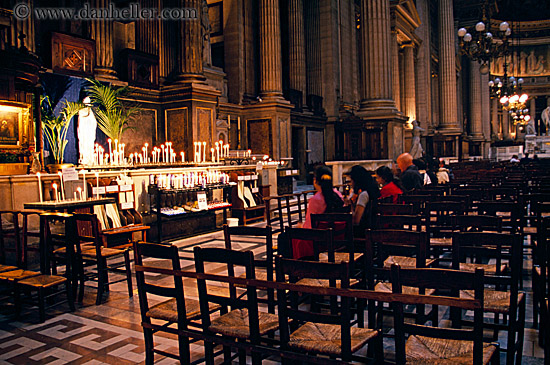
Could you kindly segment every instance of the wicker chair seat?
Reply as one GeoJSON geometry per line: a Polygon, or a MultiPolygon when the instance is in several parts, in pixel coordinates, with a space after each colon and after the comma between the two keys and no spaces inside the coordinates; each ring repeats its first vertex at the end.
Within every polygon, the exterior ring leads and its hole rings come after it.
{"type": "MultiPolygon", "coordinates": [[[[460,263],[459,269],[462,271],[473,272],[475,272],[476,268],[482,268],[486,274],[492,274],[492,275],[496,274],[497,270],[497,268],[496,264],[489,264],[467,263],[460,263]]],[[[507,268],[507,264],[501,264],[500,268],[500,272],[504,272],[507,268]]]]}
{"type": "MultiPolygon", "coordinates": [[[[473,363],[473,342],[457,340],[443,339],[411,335],[406,342],[406,348],[407,364],[425,364],[450,365],[452,364],[469,365],[473,363]]],[[[483,364],[488,364],[493,354],[496,350],[496,346],[492,344],[484,344],[483,353],[483,364]]]]}
{"type": "MultiPolygon", "coordinates": [[[[81,251],[85,251],[95,249],[95,247],[93,244],[89,243],[85,243],[80,245],[81,251]]],[[[66,247],[60,247],[54,250],[53,251],[54,254],[60,254],[64,255],[66,252],[66,247]]]]}
{"type": "Polygon", "coordinates": [[[18,281],[18,284],[29,286],[37,288],[41,287],[45,288],[61,284],[67,281],[66,277],[55,275],[39,275],[31,277],[18,281]]]}
{"type": "MultiPolygon", "coordinates": [[[[263,268],[257,268],[256,266],[255,275],[256,280],[258,280],[269,281],[267,275],[267,271],[263,268]]],[[[246,279],[246,273],[244,273],[240,275],[237,277],[244,279],[246,279]]],[[[247,285],[235,284],[236,287],[245,288],[246,286],[247,285]]],[[[275,274],[273,274],[273,281],[275,278],[275,274]]]]}
{"type": "Polygon", "coordinates": [[[39,272],[31,271],[20,269],[15,269],[17,270],[7,271],[0,273],[0,279],[11,281],[18,281],[35,276],[37,276],[41,274],[39,272]]]}
{"type": "MultiPolygon", "coordinates": [[[[338,325],[315,323],[307,322],[291,334],[290,339],[288,343],[289,347],[305,351],[331,355],[335,355],[340,356],[342,352],[341,345],[341,327],[338,325]]],[[[350,327],[351,341],[351,352],[355,352],[361,348],[369,340],[377,336],[378,332],[375,330],[364,328],[350,327]]]]}
{"type": "MultiPolygon", "coordinates": [[[[391,293],[392,293],[392,283],[384,282],[381,282],[377,283],[374,290],[378,292],[391,293]]],[[[402,293],[404,294],[408,294],[419,295],[419,287],[403,286],[402,289],[402,293]]],[[[425,289],[425,294],[423,295],[431,295],[435,294],[436,290],[434,289],[425,289]]]]}
{"type": "MultiPolygon", "coordinates": [[[[152,306],[146,314],[147,317],[152,318],[164,320],[173,322],[177,322],[178,320],[177,302],[176,297],[152,306]]],[[[185,298],[186,319],[192,319],[197,318],[200,314],[200,306],[198,300],[189,298],[185,298]]],[[[212,311],[219,309],[222,306],[212,303],[210,303],[209,309],[212,311]]]]}
{"type": "MultiPolygon", "coordinates": [[[[508,314],[510,308],[510,299],[511,295],[509,292],[497,291],[489,289],[484,291],[484,312],[508,314]]],[[[467,299],[474,299],[474,291],[470,290],[460,291],[460,297],[467,299]]],[[[523,299],[524,293],[519,292],[518,295],[518,304],[523,299]]]]}
{"type": "MultiPolygon", "coordinates": [[[[114,249],[113,248],[101,247],[101,256],[106,258],[115,256],[120,255],[124,253],[124,250],[114,249]]],[[[82,256],[85,257],[91,257],[95,258],[97,256],[96,253],[96,249],[94,248],[90,248],[92,249],[84,250],[82,252],[82,256]]]]}
{"type": "MultiPolygon", "coordinates": [[[[416,268],[416,258],[404,256],[389,256],[384,262],[384,267],[386,268],[390,268],[393,263],[397,263],[398,264],[403,268],[416,268]]],[[[426,267],[428,267],[433,264],[436,260],[434,259],[427,259],[425,265],[426,263],[426,267]]]]}
{"type": "MultiPolygon", "coordinates": [[[[297,281],[295,284],[302,285],[321,287],[329,287],[331,282],[327,279],[305,278],[297,281]]],[[[360,282],[356,279],[350,279],[349,284],[351,286],[353,286],[360,282]]],[[[340,288],[341,286],[341,281],[337,279],[336,284],[336,288],[340,288]]]]}
{"type": "MultiPolygon", "coordinates": [[[[335,252],[334,254],[336,263],[341,262],[349,262],[350,253],[346,252],[335,252]]],[[[328,252],[324,252],[319,254],[319,261],[322,262],[328,262],[328,252]]],[[[354,262],[359,260],[364,255],[361,253],[354,253],[353,256],[353,260],[354,262]]]]}
{"type": "Polygon", "coordinates": [[[5,265],[0,265],[0,273],[3,272],[16,270],[17,268],[18,267],[5,265]]]}
{"type": "MultiPolygon", "coordinates": [[[[244,308],[245,309],[236,309],[213,320],[209,328],[211,332],[219,333],[226,336],[245,339],[250,337],[248,309],[244,308]]],[[[259,332],[260,335],[264,335],[269,332],[275,330],[279,327],[278,315],[264,312],[258,312],[259,332]]]]}

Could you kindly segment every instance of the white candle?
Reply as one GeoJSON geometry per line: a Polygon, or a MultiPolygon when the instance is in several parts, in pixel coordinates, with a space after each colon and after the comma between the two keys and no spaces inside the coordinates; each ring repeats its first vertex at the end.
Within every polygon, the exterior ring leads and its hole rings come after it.
{"type": "MultiPolygon", "coordinates": [[[[162,154],[162,158],[164,161],[165,155],[165,148],[164,143],[162,146],[161,144],[162,154]]],[[[161,162],[165,162],[163,161],[158,161],[161,162]]]]}
{"type": "MultiPolygon", "coordinates": [[[[211,158],[213,163],[215,162],[214,149],[214,148],[211,148],[211,158]]],[[[218,149],[218,147],[216,147],[217,151],[218,149]]]]}
{"type": "Polygon", "coordinates": [[[52,186],[54,190],[54,192],[56,203],[59,199],[58,200],[57,188],[57,184],[55,183],[53,183],[52,186]]]}
{"type": "Polygon", "coordinates": [[[201,149],[202,143],[200,142],[198,142],[198,157],[197,162],[199,163],[201,162],[202,152],[201,154],[201,149]]]}
{"type": "Polygon", "coordinates": [[[37,172],[38,183],[38,187],[39,195],[40,202],[43,202],[42,186],[41,181],[40,172],[37,172]]]}
{"type": "MultiPolygon", "coordinates": [[[[112,141],[109,137],[108,141],[109,145],[109,154],[105,156],[107,157],[112,154],[112,141]]],[[[107,161],[109,161],[108,159],[107,161]]]]}
{"type": "Polygon", "coordinates": [[[109,164],[110,161],[109,156],[110,156],[109,154],[105,154],[104,161],[105,159],[105,164],[109,164]]]}
{"type": "Polygon", "coordinates": [[[228,130],[230,130],[231,126],[231,117],[232,116],[228,115],[228,130]]]}
{"type": "Polygon", "coordinates": [[[77,189],[78,195],[80,200],[83,200],[83,195],[82,190],[79,186],[77,189]]]}
{"type": "Polygon", "coordinates": [[[181,161],[183,164],[184,160],[184,152],[182,152],[184,151],[180,152],[181,157],[181,161]]]}
{"type": "Polygon", "coordinates": [[[97,172],[95,173],[96,179],[96,187],[97,185],[96,192],[96,198],[99,199],[99,173],[97,172]]]}
{"type": "Polygon", "coordinates": [[[124,160],[125,160],[124,156],[125,150],[125,144],[121,144],[121,164],[124,164],[124,160]]]}
{"type": "Polygon", "coordinates": [[[205,162],[206,162],[206,142],[203,142],[203,154],[202,161],[205,162]]]}
{"type": "MultiPolygon", "coordinates": [[[[87,189],[85,173],[85,170],[81,170],[83,177],[83,185],[82,190],[83,194],[86,194],[87,189]]],[[[81,198],[82,200],[82,196],[81,194],[81,198]]]]}
{"type": "Polygon", "coordinates": [[[250,157],[251,155],[251,151],[249,148],[248,152],[248,156],[246,157],[250,157]]]}
{"type": "Polygon", "coordinates": [[[58,173],[60,180],[60,185],[62,200],[65,200],[64,184],[63,180],[63,176],[61,171],[58,171],[58,173]]]}
{"type": "Polygon", "coordinates": [[[115,139],[114,144],[115,142],[114,151],[116,153],[114,157],[115,157],[114,162],[113,159],[113,155],[111,155],[111,161],[115,163],[115,164],[117,163],[118,151],[119,148],[118,143],[118,139],[115,139]]]}
{"type": "Polygon", "coordinates": [[[148,160],[147,162],[148,156],[148,143],[145,143],[145,153],[146,159],[145,161],[147,164],[148,160]]]}

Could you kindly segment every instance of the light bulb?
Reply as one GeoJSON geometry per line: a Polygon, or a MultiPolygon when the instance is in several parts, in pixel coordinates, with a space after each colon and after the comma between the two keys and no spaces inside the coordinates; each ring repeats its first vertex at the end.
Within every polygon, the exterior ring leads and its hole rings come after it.
{"type": "Polygon", "coordinates": [[[525,103],[527,101],[528,97],[528,95],[526,94],[522,94],[520,98],[519,96],[519,100],[521,103],[525,103]]]}
{"type": "Polygon", "coordinates": [[[460,28],[458,31],[458,36],[460,37],[464,37],[467,32],[468,31],[464,28],[460,28]]]}
{"type": "Polygon", "coordinates": [[[509,79],[510,82],[512,82],[516,79],[515,78],[514,76],[510,76],[509,79]]]}
{"type": "Polygon", "coordinates": [[[497,77],[495,80],[496,85],[497,84],[500,84],[501,82],[500,78],[497,77]]]}
{"type": "Polygon", "coordinates": [[[518,80],[518,84],[523,84],[524,83],[524,79],[523,78],[519,78],[518,80]]]}
{"type": "Polygon", "coordinates": [[[480,73],[483,75],[485,75],[489,73],[489,67],[487,63],[485,63],[480,66],[480,73]]]}
{"type": "Polygon", "coordinates": [[[502,104],[506,104],[508,101],[509,100],[507,96],[506,95],[502,97],[501,96],[500,103],[502,104]]]}
{"type": "Polygon", "coordinates": [[[505,34],[506,36],[510,36],[511,34],[511,30],[509,27],[507,30],[506,28],[505,34]]]}
{"type": "Polygon", "coordinates": [[[466,33],[464,36],[464,38],[463,38],[465,42],[470,42],[472,39],[472,35],[470,33],[466,33]]]}
{"type": "Polygon", "coordinates": [[[531,119],[530,115],[526,115],[524,119],[525,121],[529,121],[531,119]]]}
{"type": "Polygon", "coordinates": [[[519,95],[515,94],[509,98],[509,102],[512,103],[517,103],[517,102],[519,99],[519,95]]]}
{"type": "Polygon", "coordinates": [[[485,29],[485,24],[482,22],[478,22],[475,27],[476,31],[481,32],[483,32],[485,29]]]}
{"type": "Polygon", "coordinates": [[[508,23],[504,21],[505,22],[500,23],[499,28],[499,30],[504,32],[509,29],[509,25],[508,23]]]}
{"type": "Polygon", "coordinates": [[[490,39],[494,38],[493,37],[492,33],[488,32],[487,34],[486,32],[486,38],[490,39]]]}
{"type": "Polygon", "coordinates": [[[491,79],[488,83],[489,87],[494,87],[494,83],[491,79]]]}

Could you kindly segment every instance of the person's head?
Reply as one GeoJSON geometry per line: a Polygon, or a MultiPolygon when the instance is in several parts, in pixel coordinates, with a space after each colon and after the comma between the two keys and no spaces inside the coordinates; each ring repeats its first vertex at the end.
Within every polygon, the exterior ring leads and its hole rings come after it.
{"type": "Polygon", "coordinates": [[[327,213],[336,211],[339,208],[343,206],[343,200],[334,192],[332,180],[332,172],[330,168],[326,166],[322,165],[316,168],[314,172],[314,185],[317,191],[321,191],[325,201],[327,207],[326,210],[327,213]]]}
{"type": "Polygon", "coordinates": [[[378,187],[373,178],[370,172],[363,167],[359,165],[354,165],[351,169],[349,173],[350,178],[352,182],[352,186],[355,193],[359,193],[361,191],[367,191],[367,192],[371,198],[377,198],[379,195],[379,191],[378,187]]]}
{"type": "Polygon", "coordinates": [[[382,185],[386,185],[394,180],[394,176],[393,173],[389,167],[385,166],[381,166],[376,170],[376,174],[375,177],[377,182],[382,185]]]}
{"type": "Polygon", "coordinates": [[[511,157],[514,159],[518,159],[518,155],[515,155],[515,154],[511,157]]]}
{"type": "Polygon", "coordinates": [[[426,170],[426,163],[421,159],[414,159],[413,162],[414,166],[415,164],[419,170],[426,170]]]}
{"type": "Polygon", "coordinates": [[[525,153],[525,158],[529,158],[529,153],[525,153]]]}
{"type": "Polygon", "coordinates": [[[413,165],[413,157],[408,153],[402,153],[397,159],[397,164],[402,173],[403,172],[410,166],[413,165]]]}

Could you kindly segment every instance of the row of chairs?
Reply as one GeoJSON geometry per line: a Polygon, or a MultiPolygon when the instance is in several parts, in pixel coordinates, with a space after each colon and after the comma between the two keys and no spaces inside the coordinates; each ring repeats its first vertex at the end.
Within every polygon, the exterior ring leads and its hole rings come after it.
{"type": "Polygon", "coordinates": [[[153,363],[155,353],[177,358],[183,363],[191,363],[189,341],[204,341],[206,364],[214,364],[215,355],[224,355],[224,361],[229,363],[234,348],[241,363],[245,363],[247,353],[251,356],[253,364],[258,364],[267,356],[277,356],[285,360],[299,360],[314,363],[350,363],[354,361],[366,362],[369,358],[376,363],[383,363],[382,335],[379,329],[352,327],[353,315],[350,305],[358,299],[382,301],[393,304],[396,338],[396,360],[399,365],[413,360],[423,363],[445,359],[479,364],[498,361],[497,345],[483,342],[484,277],[482,268],[473,273],[439,269],[404,269],[395,263],[391,268],[393,293],[379,293],[367,290],[350,289],[350,267],[346,262],[335,263],[294,260],[276,256],[276,282],[256,279],[253,253],[249,251],[242,252],[218,248],[194,248],[196,272],[181,271],[177,247],[140,242],[135,245],[136,274],[146,346],[146,363],[153,363]],[[474,326],[463,329],[412,325],[404,322],[403,305],[441,305],[474,310],[474,326]],[[452,298],[445,292],[446,297],[402,294],[401,287],[414,284],[449,291],[473,290],[473,298],[452,298]],[[177,335],[180,342],[179,354],[171,354],[154,347],[153,333],[165,330],[177,335]],[[262,288],[275,289],[277,294],[277,314],[271,313],[257,304],[257,296],[262,288]],[[306,295],[331,297],[329,308],[316,311],[302,301],[306,295]],[[185,295],[182,278],[196,278],[199,294],[198,301],[185,295]],[[333,284],[326,287],[306,285],[304,279],[324,279],[333,284]],[[226,269],[212,268],[218,275],[204,273],[207,265],[222,264],[226,269]],[[149,298],[150,294],[167,297],[165,301],[152,305],[149,298]],[[215,284],[228,284],[230,293],[221,296],[215,284]],[[229,273],[238,266],[247,274],[243,279],[229,273]],[[167,275],[162,286],[159,282],[158,274],[167,275]],[[223,350],[215,352],[215,345],[222,345],[223,350]],[[157,260],[168,261],[171,265],[159,264],[157,260]],[[362,349],[366,344],[370,344],[367,353],[362,349]],[[414,351],[421,347],[430,351],[414,351]],[[406,343],[405,334],[410,334],[406,343]]]}

